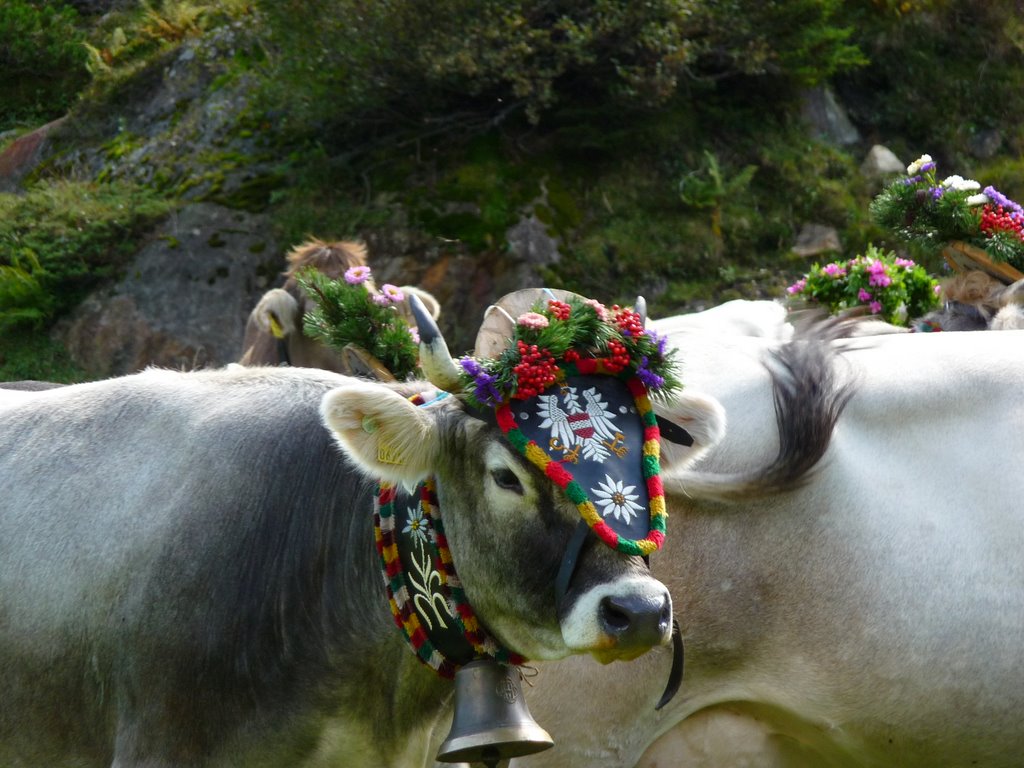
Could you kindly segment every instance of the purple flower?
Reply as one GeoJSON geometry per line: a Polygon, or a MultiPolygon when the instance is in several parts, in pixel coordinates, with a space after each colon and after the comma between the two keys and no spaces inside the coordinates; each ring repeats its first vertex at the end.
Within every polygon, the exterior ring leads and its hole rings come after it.
{"type": "Polygon", "coordinates": [[[367,281],[371,275],[371,269],[367,266],[355,266],[348,269],[344,274],[344,278],[348,284],[354,285],[361,284],[367,281]]]}
{"type": "Polygon", "coordinates": [[[665,382],[664,378],[654,373],[648,367],[649,360],[647,356],[643,356],[636,372],[637,376],[644,384],[649,389],[657,389],[663,386],[665,382]]]}
{"type": "Polygon", "coordinates": [[[376,293],[372,295],[372,301],[376,304],[380,306],[387,306],[391,304],[391,299],[385,294],[376,293]]]}
{"type": "Polygon", "coordinates": [[[1015,214],[1024,215],[1024,209],[1019,204],[1008,198],[993,187],[988,185],[982,192],[990,199],[993,204],[1000,206],[1006,211],[1011,212],[1015,214]]]}
{"type": "Polygon", "coordinates": [[[945,189],[941,187],[933,187],[929,190],[931,196],[933,200],[937,200],[943,196],[945,189]]]}
{"type": "Polygon", "coordinates": [[[915,262],[913,260],[900,258],[896,258],[894,262],[895,266],[902,267],[907,269],[911,269],[916,266],[915,262]]]}
{"type": "Polygon", "coordinates": [[[882,304],[877,301],[872,301],[869,305],[870,311],[874,314],[879,314],[882,310],[882,304]]]}
{"type": "Polygon", "coordinates": [[[872,294],[863,288],[861,288],[858,293],[858,300],[862,302],[869,302],[872,298],[872,294]]]}
{"type": "Polygon", "coordinates": [[[391,303],[399,303],[405,300],[404,293],[396,286],[392,284],[384,284],[381,289],[382,295],[386,296],[391,303]]]}
{"type": "Polygon", "coordinates": [[[410,326],[408,329],[410,336],[415,344],[420,344],[421,340],[418,332],[418,328],[414,326],[410,326]]]}
{"type": "Polygon", "coordinates": [[[644,331],[648,337],[657,345],[659,355],[664,358],[667,348],[667,335],[658,333],[657,331],[648,329],[644,331]]]}
{"type": "Polygon", "coordinates": [[[837,263],[833,262],[822,268],[822,272],[830,277],[836,278],[844,276],[846,273],[842,266],[837,263]]]}
{"type": "Polygon", "coordinates": [[[920,171],[926,173],[935,169],[937,166],[935,162],[926,162],[920,166],[920,171]]]}
{"type": "Polygon", "coordinates": [[[805,288],[807,284],[806,278],[802,278],[792,285],[787,288],[787,292],[790,294],[796,294],[802,292],[805,288]]]}
{"type": "Polygon", "coordinates": [[[496,405],[503,402],[503,398],[496,385],[497,377],[487,373],[477,361],[470,357],[463,357],[459,362],[464,371],[474,379],[474,395],[479,402],[492,405],[496,405]]]}

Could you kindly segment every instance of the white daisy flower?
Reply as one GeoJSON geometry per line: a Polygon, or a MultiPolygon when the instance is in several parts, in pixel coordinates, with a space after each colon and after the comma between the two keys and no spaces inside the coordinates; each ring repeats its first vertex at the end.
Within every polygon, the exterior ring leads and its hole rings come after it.
{"type": "Polygon", "coordinates": [[[980,183],[974,180],[966,179],[959,175],[954,174],[948,177],[941,182],[942,186],[959,191],[971,191],[980,189],[980,183]]]}
{"type": "Polygon", "coordinates": [[[591,490],[597,498],[596,505],[601,508],[601,514],[606,518],[610,513],[617,519],[629,523],[643,507],[635,502],[639,498],[639,494],[634,494],[635,486],[624,486],[622,482],[606,475],[604,482],[598,482],[598,488],[591,490]]]}
{"type": "Polygon", "coordinates": [[[932,157],[928,154],[924,154],[907,167],[907,171],[908,175],[912,176],[918,173],[925,164],[932,162],[932,157]]]}
{"type": "Polygon", "coordinates": [[[987,204],[991,202],[990,198],[984,193],[977,193],[979,194],[972,195],[967,198],[966,202],[968,206],[975,206],[987,204]]]}

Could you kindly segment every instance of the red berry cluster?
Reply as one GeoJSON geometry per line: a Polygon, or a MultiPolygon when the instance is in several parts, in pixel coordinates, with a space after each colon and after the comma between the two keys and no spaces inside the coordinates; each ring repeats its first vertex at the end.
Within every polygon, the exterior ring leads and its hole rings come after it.
{"type": "Polygon", "coordinates": [[[622,371],[630,364],[631,360],[628,350],[625,345],[618,341],[614,340],[608,342],[609,356],[604,359],[605,368],[611,373],[616,374],[622,371]]]}
{"type": "Polygon", "coordinates": [[[512,370],[517,380],[517,390],[514,396],[517,399],[527,399],[537,395],[555,383],[558,369],[554,359],[549,350],[545,349],[540,349],[535,345],[528,345],[520,339],[517,343],[520,361],[512,370]]]}
{"type": "Polygon", "coordinates": [[[622,308],[615,304],[612,308],[614,315],[615,322],[623,333],[634,337],[638,337],[644,332],[644,325],[641,316],[636,312],[627,308],[622,308]]]}
{"type": "Polygon", "coordinates": [[[566,320],[570,317],[571,307],[567,303],[555,300],[550,300],[548,303],[548,309],[553,317],[559,320],[566,320]]]}
{"type": "Polygon", "coordinates": [[[581,355],[577,350],[573,349],[568,349],[563,356],[564,360],[567,362],[576,362],[581,359],[581,355]]]}
{"type": "Polygon", "coordinates": [[[1015,234],[1019,239],[1024,240],[1024,224],[1020,216],[1004,210],[1002,206],[993,206],[989,204],[984,206],[981,217],[980,227],[983,232],[990,235],[999,232],[1009,232],[1015,234]]]}

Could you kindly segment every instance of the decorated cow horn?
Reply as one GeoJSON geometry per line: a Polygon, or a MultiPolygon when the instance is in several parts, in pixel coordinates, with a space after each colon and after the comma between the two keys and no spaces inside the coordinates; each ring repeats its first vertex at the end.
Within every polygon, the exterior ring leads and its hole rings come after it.
{"type": "Polygon", "coordinates": [[[459,385],[459,371],[449,351],[446,343],[436,323],[418,296],[411,294],[408,298],[410,308],[415,319],[420,340],[420,366],[428,381],[444,391],[455,391],[459,385]]]}
{"type": "Polygon", "coordinates": [[[635,303],[634,310],[640,317],[642,323],[645,327],[648,317],[646,299],[642,296],[637,296],[635,303]]]}

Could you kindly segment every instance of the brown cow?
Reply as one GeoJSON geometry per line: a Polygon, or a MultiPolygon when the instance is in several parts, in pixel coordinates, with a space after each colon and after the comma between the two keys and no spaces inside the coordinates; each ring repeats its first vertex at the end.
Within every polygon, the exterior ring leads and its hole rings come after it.
{"type": "MultiPolygon", "coordinates": [[[[349,268],[367,265],[366,245],[351,241],[325,242],[314,238],[293,248],[287,255],[288,267],[283,274],[285,281],[283,287],[269,290],[259,301],[250,314],[246,327],[241,365],[289,365],[324,369],[346,374],[366,372],[353,369],[352,363],[339,352],[304,334],[302,321],[305,314],[315,309],[315,302],[299,285],[295,275],[304,268],[312,267],[332,279],[340,279],[349,268]]],[[[436,320],[440,312],[439,303],[431,294],[413,286],[404,286],[400,289],[407,295],[414,294],[419,297],[436,320]]],[[[374,290],[375,286],[368,280],[367,289],[374,290]]],[[[408,311],[405,305],[400,305],[403,314],[408,311]]]]}

